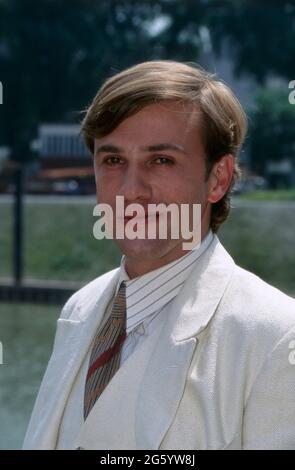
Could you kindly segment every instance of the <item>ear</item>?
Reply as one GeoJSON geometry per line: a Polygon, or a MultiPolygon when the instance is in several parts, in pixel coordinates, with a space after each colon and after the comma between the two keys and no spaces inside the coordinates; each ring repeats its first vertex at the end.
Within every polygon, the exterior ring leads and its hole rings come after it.
{"type": "Polygon", "coordinates": [[[226,154],[221,157],[219,161],[214,164],[208,179],[208,201],[212,203],[216,203],[224,196],[228,189],[232,180],[234,167],[234,157],[230,154],[226,154]]]}

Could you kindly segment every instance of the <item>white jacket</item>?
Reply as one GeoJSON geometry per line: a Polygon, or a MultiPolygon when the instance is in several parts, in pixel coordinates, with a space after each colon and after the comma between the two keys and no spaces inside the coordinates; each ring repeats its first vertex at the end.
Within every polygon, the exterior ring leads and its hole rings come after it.
{"type": "MultiPolygon", "coordinates": [[[[166,309],[166,319],[162,328],[147,338],[119,369],[96,403],[80,431],[79,445],[86,449],[168,449],[179,450],[208,449],[295,449],[295,366],[292,358],[295,336],[295,300],[267,284],[256,276],[236,266],[215,235],[212,244],[201,257],[178,295],[166,309]]],[[[114,293],[118,279],[119,269],[115,269],[91,282],[72,296],[65,306],[58,321],[53,353],[44,376],[24,442],[24,449],[55,449],[62,416],[72,385],[105,312],[105,308],[114,293]]]]}

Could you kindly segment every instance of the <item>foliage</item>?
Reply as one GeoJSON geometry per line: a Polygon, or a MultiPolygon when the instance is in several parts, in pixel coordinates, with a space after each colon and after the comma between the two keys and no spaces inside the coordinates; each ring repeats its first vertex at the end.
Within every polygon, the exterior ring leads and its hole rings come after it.
{"type": "Polygon", "coordinates": [[[227,39],[238,73],[249,73],[262,82],[269,73],[274,73],[292,80],[294,71],[295,41],[295,0],[273,1],[229,0],[70,0],[0,0],[0,77],[4,90],[4,104],[0,106],[0,145],[8,145],[12,150],[12,156],[23,161],[31,158],[30,143],[35,136],[39,122],[78,122],[81,117],[80,111],[85,108],[103,80],[113,74],[138,62],[155,59],[174,59],[189,62],[196,62],[202,49],[201,29],[205,24],[209,27],[216,52],[227,39]]]}
{"type": "Polygon", "coordinates": [[[288,100],[288,89],[284,92],[277,90],[265,88],[260,91],[257,97],[256,104],[256,108],[252,113],[250,121],[251,128],[251,152],[252,168],[259,173],[263,173],[265,169],[265,165],[266,161],[277,161],[286,158],[292,159],[295,165],[295,134],[294,130],[295,116],[295,106],[290,104],[288,100]]]}
{"type": "Polygon", "coordinates": [[[251,75],[261,83],[265,81],[267,75],[271,74],[286,78],[288,82],[294,78],[295,36],[295,0],[228,0],[214,1],[206,2],[211,6],[210,23],[210,30],[212,34],[214,46],[217,51],[221,49],[224,39],[228,40],[230,52],[234,60],[235,69],[238,74],[247,73],[251,75]]]}
{"type": "MultiPolygon", "coordinates": [[[[149,26],[159,13],[158,2],[139,1],[89,0],[9,0],[3,0],[0,4],[0,43],[1,79],[4,89],[4,103],[0,108],[0,137],[3,143],[12,147],[14,156],[23,160],[30,156],[29,144],[35,135],[37,123],[46,121],[77,121],[80,117],[79,111],[85,107],[104,78],[137,62],[170,55],[187,60],[197,56],[199,46],[195,45],[186,50],[186,44],[182,42],[177,49],[177,38],[183,27],[181,16],[182,6],[178,4],[179,19],[170,30],[169,36],[163,35],[160,52],[157,41],[149,34],[149,26]]],[[[194,22],[197,29],[198,22],[194,22]]]]}

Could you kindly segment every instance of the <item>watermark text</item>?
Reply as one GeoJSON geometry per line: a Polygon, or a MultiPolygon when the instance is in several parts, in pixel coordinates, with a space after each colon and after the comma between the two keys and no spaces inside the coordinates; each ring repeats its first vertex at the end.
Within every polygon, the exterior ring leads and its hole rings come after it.
{"type": "Polygon", "coordinates": [[[290,89],[294,90],[290,92],[289,95],[289,103],[293,105],[295,104],[295,80],[293,80],[289,82],[289,89],[290,89]]]}
{"type": "Polygon", "coordinates": [[[97,204],[94,208],[93,215],[101,217],[94,225],[93,230],[93,234],[96,239],[114,239],[118,240],[123,239],[133,240],[138,239],[146,239],[150,240],[161,239],[187,240],[182,245],[183,250],[198,249],[201,239],[201,204],[181,204],[171,203],[167,205],[163,203],[153,204],[149,204],[145,207],[138,203],[134,203],[128,204],[125,208],[124,196],[116,196],[116,201],[115,208],[106,203],[97,204]]]}
{"type": "Polygon", "coordinates": [[[295,339],[289,342],[289,349],[293,349],[292,350],[289,354],[289,362],[291,365],[295,365],[295,339]]]}

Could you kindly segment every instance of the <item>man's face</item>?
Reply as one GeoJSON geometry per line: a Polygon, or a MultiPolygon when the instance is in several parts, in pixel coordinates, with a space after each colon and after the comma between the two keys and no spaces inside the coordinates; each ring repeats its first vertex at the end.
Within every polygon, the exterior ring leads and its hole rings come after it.
{"type": "MultiPolygon", "coordinates": [[[[97,192],[97,202],[110,204],[115,214],[116,196],[123,196],[125,208],[130,203],[139,203],[147,210],[149,204],[156,204],[163,203],[167,205],[172,203],[181,204],[202,204],[202,234],[207,233],[210,217],[210,205],[208,201],[208,184],[205,180],[206,171],[204,150],[198,126],[198,115],[191,105],[186,105],[175,102],[164,101],[159,103],[148,105],[134,115],[126,119],[113,131],[105,137],[95,139],[95,150],[94,163],[97,192]],[[165,148],[158,150],[149,147],[154,147],[161,144],[168,144],[177,148],[165,148]],[[106,145],[114,147],[109,149],[99,150],[106,145]]],[[[126,263],[147,263],[149,270],[157,267],[181,256],[183,239],[171,239],[119,239],[115,241],[126,256],[126,263]]]]}

